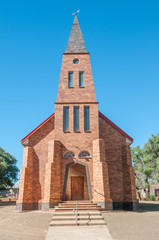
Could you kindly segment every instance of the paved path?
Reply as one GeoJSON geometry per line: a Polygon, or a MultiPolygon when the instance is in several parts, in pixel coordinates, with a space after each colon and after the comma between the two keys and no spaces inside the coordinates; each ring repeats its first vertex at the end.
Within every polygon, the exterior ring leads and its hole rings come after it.
{"type": "Polygon", "coordinates": [[[47,235],[45,240],[85,240],[112,240],[108,229],[106,225],[102,226],[73,226],[67,227],[49,227],[47,235]]]}

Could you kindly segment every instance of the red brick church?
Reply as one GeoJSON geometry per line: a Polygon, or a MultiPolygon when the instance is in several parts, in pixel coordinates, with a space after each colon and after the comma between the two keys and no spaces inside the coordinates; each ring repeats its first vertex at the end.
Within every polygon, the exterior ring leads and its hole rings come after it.
{"type": "Polygon", "coordinates": [[[100,205],[106,209],[122,209],[133,210],[137,202],[136,197],[136,193],[134,171],[131,161],[130,145],[134,142],[132,138],[112,122],[98,110],[98,103],[96,99],[90,61],[90,54],[87,52],[78,21],[77,16],[75,16],[71,32],[65,53],[63,55],[59,85],[57,99],[55,103],[55,112],[24,138],[21,141],[24,147],[23,165],[20,176],[20,185],[19,198],[17,202],[17,209],[42,209],[47,210],[51,207],[62,201],[89,200],[100,205]]]}

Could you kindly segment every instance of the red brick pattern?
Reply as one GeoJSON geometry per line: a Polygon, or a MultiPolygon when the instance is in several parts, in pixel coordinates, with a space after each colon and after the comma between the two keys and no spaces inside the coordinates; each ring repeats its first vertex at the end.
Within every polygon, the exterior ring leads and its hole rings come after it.
{"type": "Polygon", "coordinates": [[[84,200],[89,199],[91,190],[92,200],[97,203],[103,205],[108,209],[112,209],[112,204],[119,203],[124,204],[130,202],[136,202],[136,194],[135,187],[134,170],[131,164],[131,159],[130,148],[124,135],[98,115],[98,106],[95,95],[89,55],[88,53],[78,54],[73,54],[64,54],[62,64],[57,101],[55,104],[55,114],[43,125],[23,142],[24,150],[23,166],[21,170],[19,198],[17,204],[17,209],[46,209],[58,202],[62,202],[62,197],[64,193],[64,186],[66,186],[65,200],[71,200],[71,176],[84,176],[84,200]],[[73,126],[73,106],[80,106],[80,130],[75,132],[73,126]],[[69,132],[63,132],[63,106],[69,106],[69,132]],[[84,106],[90,106],[90,132],[84,132],[84,106]],[[68,71],[74,71],[74,88],[68,88],[68,71]],[[84,71],[85,81],[85,88],[79,88],[79,71],[84,71]],[[88,151],[90,154],[90,158],[79,158],[80,151],[88,151]],[[75,155],[74,159],[63,157],[67,151],[72,151],[75,155]],[[68,176],[66,179],[66,166],[78,159],[78,163],[69,166],[68,172],[68,176]],[[87,166],[90,178],[90,185],[88,182],[85,165],[87,166]],[[79,64],[73,64],[73,58],[79,58],[79,64]]]}
{"type": "Polygon", "coordinates": [[[59,87],[58,91],[57,102],[96,102],[93,80],[91,69],[89,54],[88,53],[84,53],[82,54],[63,54],[63,58],[62,63],[60,78],[59,87]],[[73,72],[74,77],[73,78],[73,88],[69,88],[68,85],[68,71],[73,72]],[[84,89],[83,87],[79,88],[79,71],[84,72],[84,89]],[[76,59],[75,58],[79,59],[79,64],[73,64],[73,59],[76,59]]]}

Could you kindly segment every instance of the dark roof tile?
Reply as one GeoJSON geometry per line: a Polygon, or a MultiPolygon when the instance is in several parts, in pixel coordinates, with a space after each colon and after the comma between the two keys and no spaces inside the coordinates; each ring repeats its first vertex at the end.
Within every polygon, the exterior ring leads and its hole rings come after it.
{"type": "Polygon", "coordinates": [[[78,20],[76,14],[75,16],[71,32],[65,52],[68,53],[78,53],[82,52],[85,53],[87,52],[84,41],[81,31],[78,20]]]}

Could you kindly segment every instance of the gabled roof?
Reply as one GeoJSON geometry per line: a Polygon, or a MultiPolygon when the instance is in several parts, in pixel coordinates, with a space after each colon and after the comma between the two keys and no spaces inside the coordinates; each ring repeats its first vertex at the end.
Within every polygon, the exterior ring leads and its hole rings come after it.
{"type": "Polygon", "coordinates": [[[118,131],[132,142],[133,142],[133,138],[132,138],[121,129],[116,125],[109,119],[99,111],[99,116],[102,118],[113,127],[118,131]]]}
{"type": "MultiPolygon", "coordinates": [[[[99,116],[104,119],[104,120],[118,131],[132,142],[133,142],[133,138],[132,138],[121,129],[110,120],[104,115],[99,111],[99,116]]],[[[30,137],[43,126],[50,120],[55,116],[55,113],[54,113],[50,116],[37,127],[32,131],[25,137],[21,140],[21,144],[22,143],[28,139],[30,137]]]]}
{"type": "Polygon", "coordinates": [[[50,120],[52,119],[52,117],[56,114],[54,113],[50,116],[38,126],[26,136],[21,140],[21,143],[25,141],[26,140],[31,136],[43,126],[50,120]]]}
{"type": "Polygon", "coordinates": [[[81,31],[78,20],[76,14],[75,16],[71,32],[68,43],[66,49],[65,53],[85,53],[87,52],[84,41],[81,31]]]}

